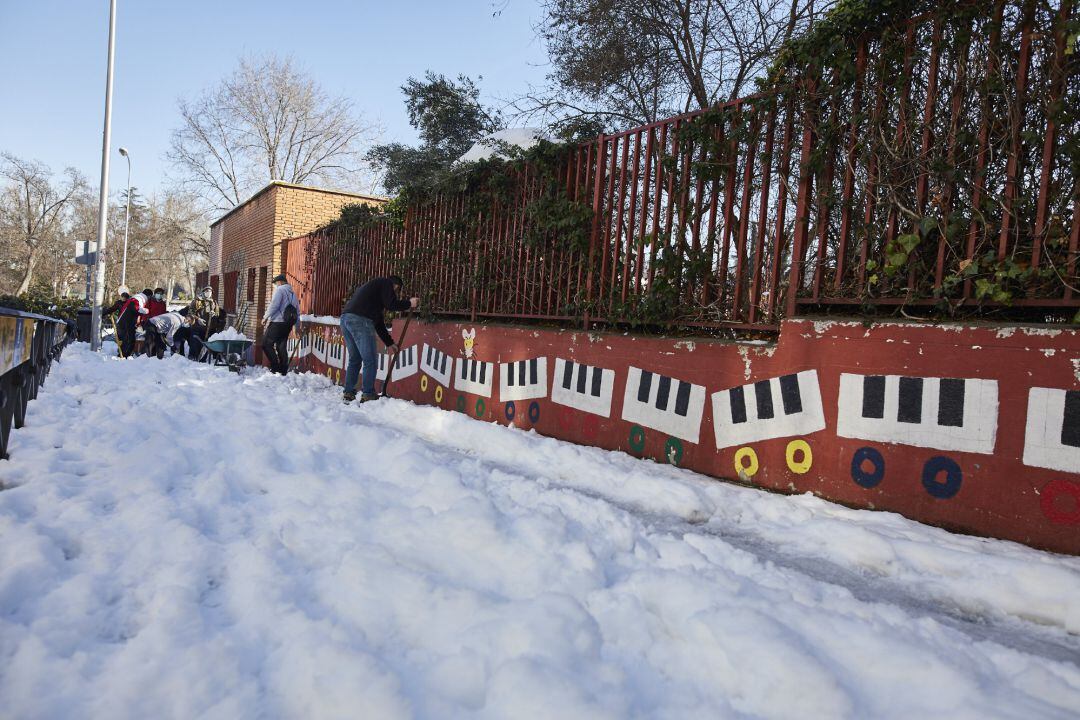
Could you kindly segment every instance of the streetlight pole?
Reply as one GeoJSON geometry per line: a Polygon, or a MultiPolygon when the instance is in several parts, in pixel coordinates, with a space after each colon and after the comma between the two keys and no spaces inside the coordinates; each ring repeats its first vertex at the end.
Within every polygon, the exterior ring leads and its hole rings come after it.
{"type": "Polygon", "coordinates": [[[128,174],[127,179],[127,201],[125,215],[125,227],[122,266],[121,285],[126,286],[126,268],[128,245],[128,233],[130,216],[131,198],[131,158],[126,148],[121,147],[118,152],[127,159],[128,174]]]}
{"type": "Polygon", "coordinates": [[[91,350],[99,351],[101,343],[101,324],[104,299],[105,264],[103,258],[106,243],[108,202],[109,152],[111,137],[111,109],[113,81],[115,33],[116,0],[110,0],[107,71],[101,171],[96,253],[95,258],[94,298],[91,325],[91,350]]]}

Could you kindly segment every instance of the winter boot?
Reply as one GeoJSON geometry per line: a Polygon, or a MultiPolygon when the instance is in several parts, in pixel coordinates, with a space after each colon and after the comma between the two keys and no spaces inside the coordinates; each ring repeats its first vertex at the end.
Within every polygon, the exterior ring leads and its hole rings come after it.
{"type": "Polygon", "coordinates": [[[364,393],[361,397],[361,402],[365,402],[379,400],[380,396],[374,393],[364,393]]]}
{"type": "Polygon", "coordinates": [[[343,395],[343,401],[346,405],[350,403],[356,399],[356,393],[347,391],[343,395]]]}

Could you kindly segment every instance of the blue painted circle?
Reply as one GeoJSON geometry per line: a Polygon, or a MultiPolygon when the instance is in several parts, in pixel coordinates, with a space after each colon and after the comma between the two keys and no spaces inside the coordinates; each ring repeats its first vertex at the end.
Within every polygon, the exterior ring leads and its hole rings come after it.
{"type": "Polygon", "coordinates": [[[953,497],[959,492],[962,482],[962,471],[958,464],[950,458],[943,456],[935,456],[926,461],[923,470],[922,483],[927,492],[933,497],[941,499],[949,499],[953,497]],[[944,481],[939,481],[937,476],[944,472],[946,475],[944,481]]]}
{"type": "Polygon", "coordinates": [[[534,401],[529,405],[528,412],[528,416],[531,423],[535,424],[539,420],[540,416],[540,407],[538,402],[534,401]]]}
{"type": "Polygon", "coordinates": [[[879,451],[871,447],[860,447],[853,455],[851,465],[851,475],[856,484],[868,489],[876,487],[883,480],[885,472],[885,460],[879,451]],[[873,466],[873,470],[869,473],[862,468],[864,461],[869,461],[873,466]]]}
{"type": "Polygon", "coordinates": [[[508,421],[513,421],[516,413],[516,407],[514,401],[508,401],[505,406],[505,416],[508,421]]]}

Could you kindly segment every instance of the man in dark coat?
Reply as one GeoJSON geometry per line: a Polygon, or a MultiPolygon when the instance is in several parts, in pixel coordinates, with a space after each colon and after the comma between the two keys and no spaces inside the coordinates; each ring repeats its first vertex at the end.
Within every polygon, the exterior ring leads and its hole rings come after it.
{"type": "Polygon", "coordinates": [[[398,349],[385,326],[384,311],[401,311],[418,308],[419,298],[413,297],[409,300],[400,300],[398,296],[402,287],[402,280],[398,275],[371,280],[357,288],[343,308],[340,322],[342,334],[348,351],[348,358],[344,388],[344,401],[348,403],[355,399],[357,381],[362,367],[363,373],[361,402],[378,399],[374,387],[377,370],[377,353],[375,339],[377,335],[391,353],[396,353],[398,349]]]}

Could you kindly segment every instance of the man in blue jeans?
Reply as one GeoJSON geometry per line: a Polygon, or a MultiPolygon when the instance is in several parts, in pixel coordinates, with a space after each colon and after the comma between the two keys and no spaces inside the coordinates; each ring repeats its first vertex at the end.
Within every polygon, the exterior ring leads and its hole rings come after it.
{"type": "Polygon", "coordinates": [[[347,404],[356,398],[356,385],[362,364],[363,373],[361,402],[379,399],[374,390],[377,368],[377,353],[375,339],[377,334],[391,354],[399,351],[385,325],[384,312],[416,309],[420,300],[416,296],[408,300],[397,299],[402,287],[402,280],[398,275],[371,280],[357,288],[343,308],[340,323],[348,354],[343,399],[347,404]]]}

